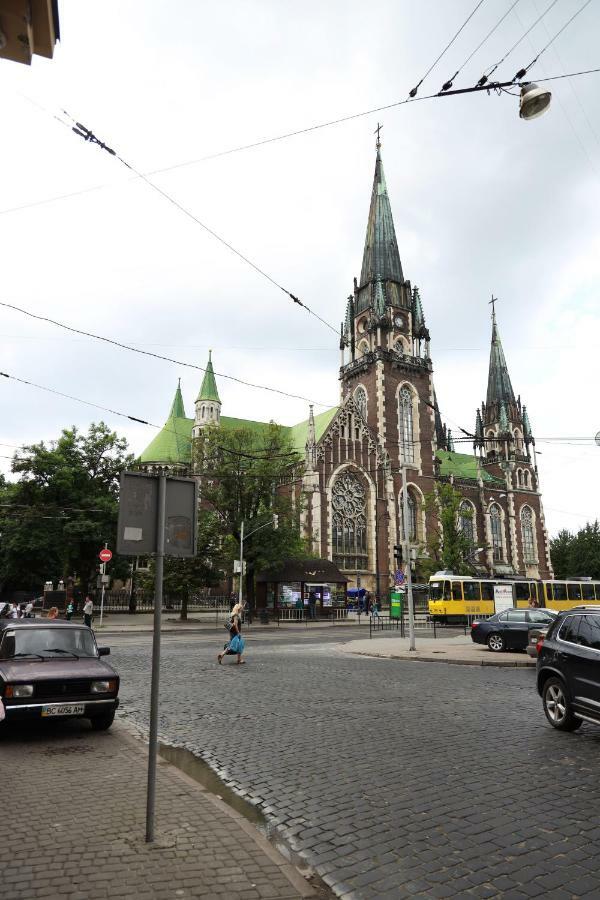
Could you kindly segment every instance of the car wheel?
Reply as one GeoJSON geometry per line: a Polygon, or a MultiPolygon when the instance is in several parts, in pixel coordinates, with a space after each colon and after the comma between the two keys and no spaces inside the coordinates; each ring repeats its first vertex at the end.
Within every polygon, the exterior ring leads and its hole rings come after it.
{"type": "Polygon", "coordinates": [[[505,640],[501,634],[497,633],[493,633],[488,636],[487,642],[488,648],[494,652],[501,652],[505,650],[505,640]]]}
{"type": "Polygon", "coordinates": [[[115,716],[114,709],[111,713],[101,716],[96,716],[90,719],[92,729],[100,731],[109,729],[113,723],[115,716]]]}
{"type": "Polygon", "coordinates": [[[575,716],[563,682],[557,678],[550,678],[546,683],[543,690],[543,702],[545,715],[552,726],[558,730],[569,731],[576,730],[582,724],[582,720],[575,716]]]}

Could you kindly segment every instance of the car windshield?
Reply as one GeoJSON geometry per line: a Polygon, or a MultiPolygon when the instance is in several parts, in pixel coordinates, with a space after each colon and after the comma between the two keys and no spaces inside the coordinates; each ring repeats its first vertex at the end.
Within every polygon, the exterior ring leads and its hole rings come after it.
{"type": "Polygon", "coordinates": [[[438,581],[436,582],[430,582],[429,591],[429,596],[432,601],[442,600],[443,595],[443,581],[438,581]]]}
{"type": "Polygon", "coordinates": [[[88,628],[67,628],[59,627],[23,627],[11,629],[7,629],[4,633],[0,647],[0,658],[5,659],[32,654],[46,658],[91,657],[98,657],[95,639],[88,628]]]}

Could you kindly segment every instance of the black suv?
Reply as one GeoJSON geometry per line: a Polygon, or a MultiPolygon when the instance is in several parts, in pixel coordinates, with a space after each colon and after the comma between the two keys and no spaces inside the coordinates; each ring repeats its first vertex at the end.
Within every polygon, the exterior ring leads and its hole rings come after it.
{"type": "Polygon", "coordinates": [[[545,714],[551,725],[559,730],[572,731],[578,728],[584,720],[600,725],[600,606],[580,606],[560,613],[549,629],[539,648],[537,667],[537,688],[543,700],[545,714]]]}

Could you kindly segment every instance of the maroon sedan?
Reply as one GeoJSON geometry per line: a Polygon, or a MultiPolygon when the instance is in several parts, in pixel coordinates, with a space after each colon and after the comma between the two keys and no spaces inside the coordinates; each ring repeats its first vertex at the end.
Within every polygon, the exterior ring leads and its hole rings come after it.
{"type": "Polygon", "coordinates": [[[113,668],[101,658],[110,652],[108,647],[98,647],[92,630],[85,626],[59,620],[37,619],[0,619],[0,698],[5,708],[5,719],[0,728],[12,722],[43,719],[88,718],[94,730],[106,730],[111,726],[118,706],[119,677],[113,668]]]}

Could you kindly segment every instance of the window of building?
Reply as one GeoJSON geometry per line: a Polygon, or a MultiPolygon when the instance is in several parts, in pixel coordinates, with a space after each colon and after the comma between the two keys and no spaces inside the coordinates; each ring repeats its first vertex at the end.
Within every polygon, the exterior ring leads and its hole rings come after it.
{"type": "Polygon", "coordinates": [[[535,550],[535,539],[534,532],[533,513],[530,507],[526,506],[521,509],[521,525],[523,549],[523,556],[525,561],[534,561],[536,557],[535,550]]]}
{"type": "Polygon", "coordinates": [[[367,417],[367,393],[363,386],[359,386],[356,390],[354,394],[354,400],[356,408],[360,414],[365,421],[367,417]]]}
{"type": "Polygon", "coordinates": [[[529,472],[526,470],[524,470],[523,475],[523,486],[527,488],[529,488],[529,472]]]}
{"type": "Polygon", "coordinates": [[[504,557],[503,548],[502,520],[500,507],[496,504],[492,504],[489,511],[491,530],[493,557],[494,562],[502,561],[504,557]]]}
{"type": "Polygon", "coordinates": [[[460,504],[459,511],[459,528],[465,538],[473,545],[475,541],[474,528],[474,507],[470,502],[465,500],[460,504]]]}
{"type": "Polygon", "coordinates": [[[523,473],[521,469],[517,470],[517,478],[518,486],[522,486],[523,484],[523,473]]]}
{"type": "Polygon", "coordinates": [[[413,398],[410,390],[405,386],[400,390],[399,399],[399,429],[401,457],[406,462],[414,462],[415,457],[414,450],[413,406],[413,398]]]}
{"type": "MultiPolygon", "coordinates": [[[[409,541],[413,542],[417,540],[417,504],[409,489],[407,499],[408,509],[409,541]]],[[[401,492],[400,497],[400,511],[401,535],[404,536],[404,511],[403,496],[401,492]]]]}
{"type": "Polygon", "coordinates": [[[340,569],[356,571],[366,569],[368,565],[367,537],[366,492],[359,478],[353,472],[344,472],[336,478],[332,490],[333,561],[340,569]]]}

